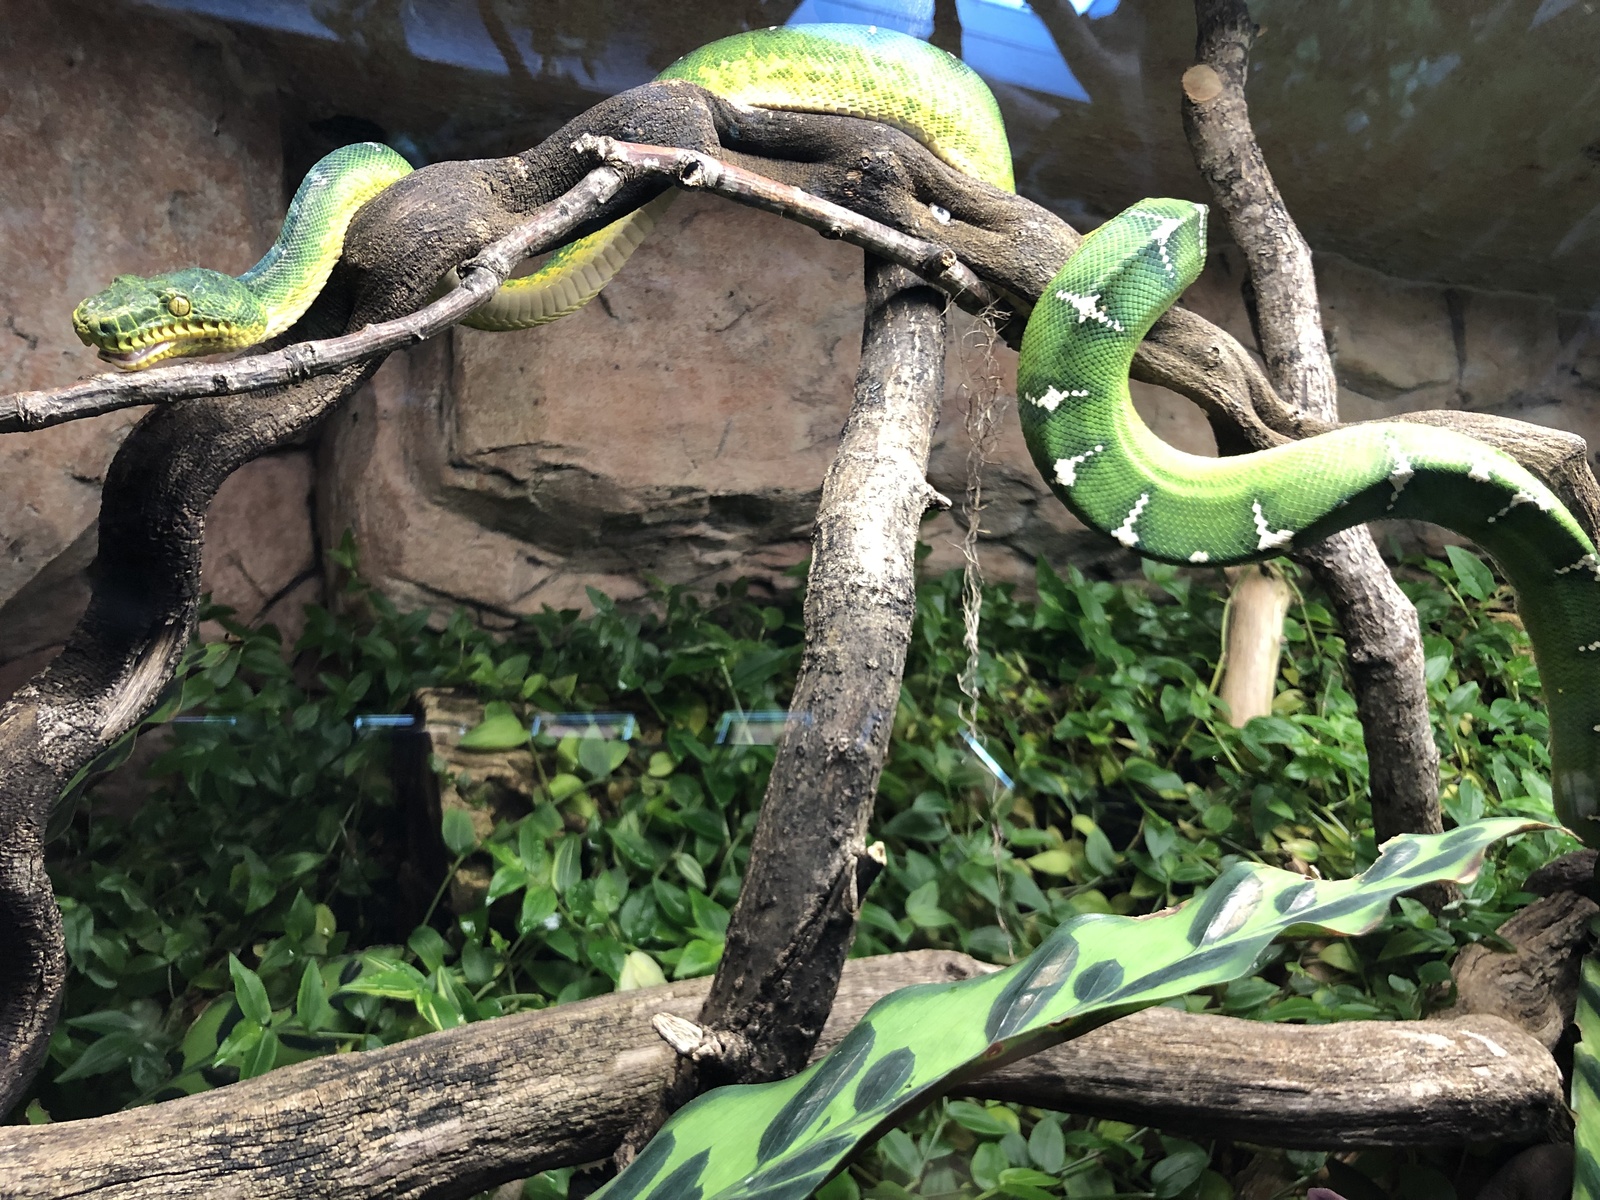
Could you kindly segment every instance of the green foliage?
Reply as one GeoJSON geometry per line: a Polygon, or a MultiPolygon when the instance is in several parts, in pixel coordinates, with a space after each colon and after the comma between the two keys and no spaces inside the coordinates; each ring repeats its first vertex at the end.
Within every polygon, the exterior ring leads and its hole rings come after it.
{"type": "MultiPolygon", "coordinates": [[[[274,630],[242,630],[222,615],[225,639],[194,650],[182,692],[183,713],[210,718],[160,731],[154,793],[124,820],[93,801],[51,850],[73,966],[64,1020],[31,1112],[73,1117],[239,1077],[327,1050],[381,1045],[441,1026],[641,983],[714,970],[773,750],[715,744],[718,713],[780,709],[799,659],[799,604],[763,605],[730,588],[709,606],[663,591],[649,614],[625,612],[598,595],[592,617],[546,611],[496,640],[458,615],[433,626],[353,582],[334,612],[315,610],[287,665],[274,630]],[[634,742],[538,739],[539,790],[528,814],[493,831],[482,848],[496,866],[489,904],[455,919],[431,904],[439,879],[409,880],[391,769],[406,735],[353,729],[355,715],[402,711],[417,686],[469,686],[517,723],[478,734],[498,745],[521,744],[530,713],[581,709],[634,712],[641,726],[634,742]],[[271,1007],[266,1023],[245,1013],[230,954],[260,982],[271,1007]]],[[[1211,693],[1224,610],[1220,595],[1190,577],[1152,566],[1143,584],[1109,584],[1041,568],[1036,604],[994,587],[985,591],[977,737],[1017,786],[1003,790],[964,742],[955,678],[963,662],[958,579],[924,584],[874,832],[889,844],[890,862],[866,905],[856,953],[950,945],[1002,963],[1031,950],[1058,922],[1083,911],[1145,912],[1190,895],[1236,857],[1350,875],[1374,858],[1361,737],[1332,619],[1313,596],[1293,608],[1275,715],[1233,731],[1211,693]]],[[[1428,563],[1405,586],[1421,610],[1450,817],[1549,814],[1547,735],[1536,674],[1506,597],[1458,555],[1455,563],[1428,563]]],[[[1484,937],[1515,905],[1526,872],[1573,843],[1538,833],[1497,854],[1461,899],[1436,916],[1407,900],[1378,932],[1350,943],[1292,943],[1250,978],[1185,999],[1186,1006],[1266,1019],[1322,1020],[1415,1014],[1448,998],[1445,961],[1458,946],[1484,937]]],[[[961,1158],[977,1134],[933,1112],[904,1135],[933,1139],[920,1192],[984,1192],[961,1158]]],[[[1140,1153],[1105,1153],[1080,1171],[1149,1193],[1160,1141],[1128,1135],[1140,1153]]],[[[888,1167],[886,1141],[853,1170],[863,1188],[908,1186],[908,1175],[888,1167]]],[[[476,831],[442,830],[452,855],[477,848],[476,831]]],[[[566,1183],[556,1172],[537,1184],[556,1200],[566,1183]]],[[[1067,1120],[1066,1132],[1089,1135],[1098,1124],[1067,1120]]]]}

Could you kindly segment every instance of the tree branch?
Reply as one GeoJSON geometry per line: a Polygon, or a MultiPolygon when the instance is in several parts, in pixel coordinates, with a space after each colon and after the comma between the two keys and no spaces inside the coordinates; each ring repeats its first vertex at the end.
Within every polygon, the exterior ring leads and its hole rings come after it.
{"type": "MultiPolygon", "coordinates": [[[[1310,250],[1288,212],[1254,137],[1245,96],[1249,49],[1255,32],[1245,0],[1195,0],[1198,62],[1183,75],[1185,129],[1198,166],[1247,261],[1258,338],[1268,372],[1284,401],[1323,423],[1337,420],[1337,384],[1322,331],[1310,250]]],[[[1394,582],[1368,530],[1357,527],[1295,552],[1329,597],[1345,636],[1360,720],[1365,730],[1375,837],[1381,842],[1399,833],[1440,831],[1438,752],[1433,737],[1423,674],[1423,656],[1417,612],[1394,582]]]]}
{"type": "Polygon", "coordinates": [[[791,703],[790,718],[770,776],[721,962],[699,1021],[707,1036],[682,1062],[661,1108],[629,1137],[617,1159],[624,1166],[671,1111],[711,1086],[785,1078],[803,1067],[829,1014],[864,894],[883,861],[881,846],[870,855],[865,841],[891,733],[915,611],[915,550],[921,517],[929,505],[949,506],[925,481],[930,445],[944,393],[945,300],[905,269],[868,257],[863,342],[854,403],[819,499],[805,603],[805,652],[791,703]],[[705,1053],[714,1038],[725,1054],[705,1053]]]}
{"type": "MultiPolygon", "coordinates": [[[[453,1200],[541,1170],[603,1159],[658,1095],[674,1057],[650,1024],[661,1013],[689,1019],[701,1007],[709,981],[620,993],[457,1028],[380,1050],[324,1057],[208,1093],[85,1121],[0,1128],[0,1175],[12,1200],[160,1200],[205,1194],[213,1200],[302,1200],[306,1197],[453,1200]]],[[[1559,1073],[1545,1048],[1500,1018],[1482,1015],[1457,1022],[1358,1022],[1306,1027],[1200,1016],[1157,1007],[1130,1016],[964,1086],[962,1092],[1274,1145],[1328,1147],[1544,1141],[1566,1129],[1559,1073]]],[[[915,982],[952,982],[992,969],[954,952],[921,951],[849,962],[817,1052],[831,1048],[879,996],[915,982]]]]}

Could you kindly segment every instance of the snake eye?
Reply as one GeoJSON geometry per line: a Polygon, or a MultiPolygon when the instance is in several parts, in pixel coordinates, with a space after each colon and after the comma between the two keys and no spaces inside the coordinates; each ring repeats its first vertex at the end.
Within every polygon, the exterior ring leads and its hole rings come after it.
{"type": "Polygon", "coordinates": [[[189,315],[191,311],[191,305],[189,299],[182,295],[174,295],[167,300],[167,309],[172,316],[181,318],[189,315]]]}

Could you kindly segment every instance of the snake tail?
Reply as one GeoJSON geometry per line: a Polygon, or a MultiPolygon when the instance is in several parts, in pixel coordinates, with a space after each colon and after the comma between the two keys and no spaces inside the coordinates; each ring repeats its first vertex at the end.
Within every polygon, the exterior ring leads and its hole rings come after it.
{"type": "Polygon", "coordinates": [[[1573,1200],[1600,1200],[1600,1058],[1596,1055],[1600,1044],[1600,955],[1591,952],[1583,961],[1576,1005],[1576,1022],[1581,1040],[1575,1048],[1571,1076],[1571,1104],[1575,1119],[1574,1141],[1575,1148],[1573,1200]]]}
{"type": "Polygon", "coordinates": [[[1268,558],[1358,524],[1385,517],[1427,520],[1470,538],[1492,556],[1517,592],[1519,614],[1530,636],[1549,705],[1555,801],[1559,819],[1590,845],[1600,844],[1600,685],[1600,561],[1587,534],[1545,485],[1509,456],[1454,431],[1393,421],[1356,425],[1256,453],[1218,459],[1184,453],[1160,440],[1134,411],[1127,371],[1141,338],[1200,272],[1205,252],[1205,207],[1187,200],[1143,200],[1090,234],[1046,289],[1025,330],[1018,376],[1019,406],[1029,452],[1053,491],[1080,519],[1147,557],[1178,564],[1233,564],[1268,558]]]}

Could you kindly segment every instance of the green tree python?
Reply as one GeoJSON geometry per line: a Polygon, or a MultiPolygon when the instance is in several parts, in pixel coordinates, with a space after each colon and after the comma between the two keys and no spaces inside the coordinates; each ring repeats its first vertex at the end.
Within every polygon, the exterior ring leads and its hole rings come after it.
{"type": "MultiPolygon", "coordinates": [[[[1019,406],[1028,447],[1043,478],[1073,513],[1134,551],[1168,563],[1225,565],[1263,559],[1375,517],[1407,517],[1435,522],[1471,538],[1491,554],[1516,589],[1550,704],[1554,796],[1559,819],[1591,845],[1600,844],[1600,557],[1581,527],[1545,486],[1509,456],[1452,431],[1392,422],[1349,427],[1263,452],[1221,459],[1187,455],[1160,441],[1137,416],[1128,391],[1128,366],[1144,334],[1199,274],[1205,255],[1205,206],[1179,200],[1144,200],[1092,232],[1047,288],[1025,327],[1018,377],[1019,406]]],[[[717,1194],[799,1198],[815,1188],[864,1137],[981,1063],[1068,1036],[1094,1022],[1249,968],[1263,936],[1306,922],[1349,933],[1376,919],[1393,890],[1468,872],[1488,841],[1526,825],[1503,820],[1433,838],[1397,839],[1362,880],[1314,885],[1255,866],[1229,873],[1167,923],[1107,927],[1087,918],[1068,923],[1023,963],[988,979],[890,996],[825,1063],[771,1089],[723,1089],[685,1109],[610,1188],[610,1200],[656,1195],[698,1200],[717,1194]]],[[[740,104],[864,117],[904,130],[957,169],[1011,191],[1010,155],[997,103],[967,66],[923,42],[884,30],[821,24],[743,33],[691,52],[659,77],[690,81],[740,104]]],[[[411,168],[388,147],[367,143],[338,150],[314,166],[294,196],[277,242],[239,278],[196,267],[144,279],[125,275],[73,312],[77,334],[117,366],[138,370],[172,357],[240,350],[290,328],[327,280],[354,212],[411,168]]],[[[469,323],[495,331],[536,326],[578,309],[606,285],[676,193],[664,197],[557,252],[532,275],[508,283],[469,323]]],[[[1587,1120],[1580,1130],[1579,1195],[1600,1196],[1587,1120]]],[[[1581,1017],[1593,1024],[1600,969],[1587,971],[1581,1017]]],[[[1596,1064],[1580,1049],[1577,1094],[1590,1093],[1596,1064]]]]}

